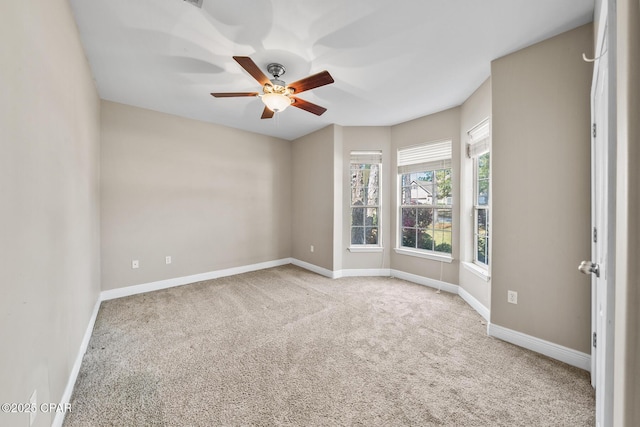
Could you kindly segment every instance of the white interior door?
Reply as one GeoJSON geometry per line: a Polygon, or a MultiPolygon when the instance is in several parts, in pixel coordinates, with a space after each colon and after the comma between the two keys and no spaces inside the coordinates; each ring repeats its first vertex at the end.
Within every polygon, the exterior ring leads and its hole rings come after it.
{"type": "Polygon", "coordinates": [[[601,427],[612,426],[613,380],[613,328],[614,310],[613,287],[614,259],[612,239],[614,212],[615,176],[611,162],[615,159],[615,118],[614,105],[615,87],[613,53],[609,35],[611,30],[609,8],[612,4],[606,0],[600,2],[600,10],[596,9],[598,31],[591,98],[592,108],[592,247],[592,259],[581,264],[581,271],[592,275],[592,383],[596,391],[596,426],[601,427]]]}
{"type": "Polygon", "coordinates": [[[606,319],[608,315],[606,302],[607,296],[606,292],[608,268],[606,243],[608,236],[606,180],[607,176],[607,151],[606,147],[607,123],[606,117],[608,104],[608,85],[606,84],[608,71],[604,54],[595,66],[596,72],[594,123],[593,131],[595,134],[592,151],[593,165],[592,171],[593,177],[593,228],[592,261],[597,267],[597,274],[592,274],[592,330],[592,382],[596,390],[596,408],[597,426],[603,427],[607,425],[604,419],[604,388],[606,356],[605,350],[607,343],[606,319]]]}

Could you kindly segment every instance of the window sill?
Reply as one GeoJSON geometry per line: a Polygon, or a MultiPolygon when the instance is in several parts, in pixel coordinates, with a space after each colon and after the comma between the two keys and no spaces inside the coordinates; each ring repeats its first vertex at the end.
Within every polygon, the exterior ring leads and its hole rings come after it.
{"type": "Polygon", "coordinates": [[[395,248],[394,251],[398,254],[424,258],[441,262],[450,263],[454,260],[451,256],[425,252],[423,251],[414,250],[403,248],[395,248]]]}
{"type": "Polygon", "coordinates": [[[369,246],[364,245],[360,246],[351,246],[347,248],[348,251],[354,253],[372,253],[383,252],[384,248],[380,246],[369,246]]]}
{"type": "Polygon", "coordinates": [[[462,262],[463,267],[486,282],[490,281],[490,276],[488,270],[477,265],[473,263],[467,262],[462,262]]]}

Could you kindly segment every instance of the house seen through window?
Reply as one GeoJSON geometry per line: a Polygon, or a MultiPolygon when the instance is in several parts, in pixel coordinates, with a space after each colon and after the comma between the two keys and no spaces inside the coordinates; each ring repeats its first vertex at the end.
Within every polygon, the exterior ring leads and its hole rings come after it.
{"type": "Polygon", "coordinates": [[[452,202],[451,169],[451,141],[438,141],[432,143],[400,149],[398,153],[398,168],[400,188],[399,243],[402,248],[407,248],[446,254],[452,254],[452,202]]]}
{"type": "Polygon", "coordinates": [[[380,188],[380,179],[382,155],[378,150],[368,152],[352,152],[350,164],[350,185],[351,193],[350,200],[351,220],[350,224],[351,232],[351,245],[366,245],[379,246],[380,242],[379,238],[380,188]]]}

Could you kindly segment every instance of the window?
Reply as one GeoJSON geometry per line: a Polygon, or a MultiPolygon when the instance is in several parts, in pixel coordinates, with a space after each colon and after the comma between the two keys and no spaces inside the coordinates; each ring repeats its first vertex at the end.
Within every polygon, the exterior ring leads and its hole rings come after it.
{"type": "Polygon", "coordinates": [[[402,149],[398,151],[398,169],[400,186],[399,243],[402,248],[439,253],[448,255],[452,253],[452,205],[451,166],[451,141],[438,141],[431,143],[402,149]]]}
{"type": "Polygon", "coordinates": [[[490,153],[488,152],[474,158],[474,186],[475,190],[474,217],[474,262],[485,266],[489,266],[489,189],[490,179],[489,175],[490,161],[490,153]]]}
{"type": "Polygon", "coordinates": [[[380,181],[382,154],[378,150],[368,152],[352,152],[350,165],[351,189],[350,205],[351,213],[351,245],[370,245],[379,246],[380,181]]]}
{"type": "Polygon", "coordinates": [[[481,267],[488,268],[489,264],[490,244],[490,211],[489,207],[490,195],[490,143],[489,122],[485,121],[471,131],[469,133],[470,142],[467,149],[468,155],[473,161],[473,215],[474,219],[473,230],[473,262],[481,267]]]}

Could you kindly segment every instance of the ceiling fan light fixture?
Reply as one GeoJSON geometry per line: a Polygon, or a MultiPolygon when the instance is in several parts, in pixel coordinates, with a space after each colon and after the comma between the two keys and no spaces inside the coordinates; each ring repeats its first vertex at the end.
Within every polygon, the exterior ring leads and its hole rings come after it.
{"type": "Polygon", "coordinates": [[[281,112],[285,110],[288,106],[292,104],[293,100],[288,96],[284,94],[275,92],[261,94],[261,99],[267,108],[274,112],[281,112]]]}

